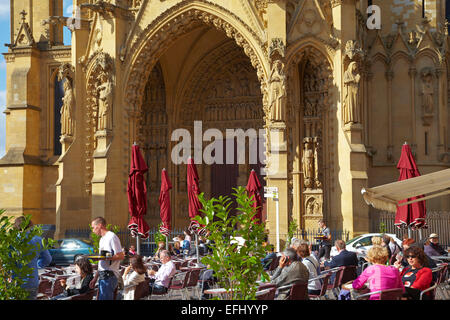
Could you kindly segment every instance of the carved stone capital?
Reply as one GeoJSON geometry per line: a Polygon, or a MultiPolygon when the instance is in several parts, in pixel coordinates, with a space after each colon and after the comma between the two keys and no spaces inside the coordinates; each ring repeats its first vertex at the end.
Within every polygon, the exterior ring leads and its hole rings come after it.
{"type": "Polygon", "coordinates": [[[409,72],[408,72],[410,77],[413,78],[415,78],[417,74],[417,69],[415,67],[411,67],[410,69],[409,67],[409,72]]]}
{"type": "Polygon", "coordinates": [[[344,0],[331,0],[331,6],[332,8],[342,5],[343,1],[344,0]]]}
{"type": "Polygon", "coordinates": [[[392,81],[392,80],[394,76],[394,72],[392,71],[387,71],[386,73],[385,71],[385,76],[388,81],[392,81]]]}

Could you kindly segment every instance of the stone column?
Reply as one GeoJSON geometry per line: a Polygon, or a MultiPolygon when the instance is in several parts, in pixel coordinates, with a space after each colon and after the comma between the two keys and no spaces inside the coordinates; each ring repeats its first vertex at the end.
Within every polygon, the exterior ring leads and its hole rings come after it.
{"type": "MultiPolygon", "coordinates": [[[[71,68],[73,68],[72,81],[75,104],[73,112],[74,117],[73,128],[73,137],[62,137],[62,155],[58,160],[58,179],[56,185],[56,222],[55,239],[64,238],[66,229],[81,228],[88,228],[91,217],[90,211],[91,207],[90,195],[86,192],[85,183],[85,175],[87,163],[85,157],[85,147],[86,103],[86,81],[83,66],[80,62],[80,58],[84,56],[86,51],[86,47],[89,37],[89,25],[86,20],[87,16],[82,11],[81,20],[78,28],[72,29],[72,53],[71,68]]],[[[81,1],[79,0],[74,5],[79,5],[81,1]]]]}
{"type": "MultiPolygon", "coordinates": [[[[334,83],[337,87],[340,94],[337,111],[338,124],[340,128],[338,132],[338,165],[340,169],[338,177],[341,192],[340,207],[331,208],[326,224],[332,229],[342,229],[350,232],[350,237],[367,232],[369,228],[369,209],[361,195],[361,188],[367,186],[367,179],[368,162],[363,140],[363,125],[361,117],[361,99],[355,97],[356,105],[356,112],[359,112],[359,117],[354,118],[353,122],[344,123],[343,110],[346,97],[344,96],[349,84],[344,82],[345,74],[349,72],[349,66],[352,62],[356,62],[356,70],[352,71],[361,74],[362,59],[363,55],[358,42],[357,42],[356,0],[333,0],[332,5],[334,27],[340,31],[341,47],[335,56],[335,66],[342,66],[334,68],[334,83]]],[[[360,89],[356,94],[362,94],[360,89]]]]}
{"type": "MultiPolygon", "coordinates": [[[[283,0],[272,0],[268,2],[267,9],[268,24],[267,29],[269,48],[268,62],[269,62],[265,96],[264,99],[264,108],[266,115],[266,150],[267,154],[266,169],[266,182],[268,187],[277,187],[279,196],[279,216],[280,250],[284,247],[284,242],[286,238],[290,213],[288,205],[289,194],[288,177],[287,134],[285,117],[286,115],[286,72],[284,64],[284,59],[286,43],[286,2],[283,0]]],[[[267,227],[269,231],[269,241],[276,246],[276,202],[272,199],[267,199],[267,227]]]]}

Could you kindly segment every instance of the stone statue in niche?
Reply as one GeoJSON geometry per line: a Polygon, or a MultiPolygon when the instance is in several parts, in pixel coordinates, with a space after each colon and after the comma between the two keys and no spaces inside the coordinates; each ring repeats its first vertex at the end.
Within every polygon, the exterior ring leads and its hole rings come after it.
{"type": "Polygon", "coordinates": [[[320,148],[319,139],[318,137],[314,137],[313,141],[314,143],[314,174],[315,184],[317,188],[321,188],[322,187],[321,183],[319,179],[319,150],[320,148]]]}
{"type": "Polygon", "coordinates": [[[347,69],[344,74],[344,96],[343,105],[342,120],[344,124],[353,123],[359,123],[360,119],[358,101],[358,95],[360,76],[357,70],[357,65],[355,61],[354,61],[349,64],[347,69]]]}
{"type": "Polygon", "coordinates": [[[315,202],[314,198],[310,198],[308,202],[307,201],[306,210],[306,214],[308,215],[312,215],[314,214],[314,210],[316,201],[315,202]]]}
{"type": "Polygon", "coordinates": [[[286,94],[286,86],[285,88],[286,78],[283,70],[284,66],[281,61],[277,60],[273,65],[269,82],[269,105],[271,112],[271,120],[278,121],[284,121],[285,114],[286,94]]]}
{"type": "Polygon", "coordinates": [[[314,184],[314,153],[312,143],[312,139],[309,137],[303,139],[304,143],[304,144],[302,164],[303,168],[304,184],[306,188],[312,188],[314,184]]]}
{"type": "Polygon", "coordinates": [[[97,130],[112,130],[112,113],[113,89],[111,80],[105,72],[101,72],[98,78],[100,84],[97,89],[98,95],[98,117],[97,130]]]}
{"type": "Polygon", "coordinates": [[[434,114],[434,93],[433,80],[433,76],[432,72],[430,68],[425,68],[421,73],[422,85],[420,93],[422,97],[422,105],[423,125],[430,125],[432,118],[434,114]]]}
{"type": "Polygon", "coordinates": [[[74,97],[72,85],[70,79],[66,78],[63,85],[64,91],[64,97],[62,98],[63,104],[60,112],[61,114],[61,135],[73,136],[73,119],[74,119],[73,115],[74,101],[74,97]]]}

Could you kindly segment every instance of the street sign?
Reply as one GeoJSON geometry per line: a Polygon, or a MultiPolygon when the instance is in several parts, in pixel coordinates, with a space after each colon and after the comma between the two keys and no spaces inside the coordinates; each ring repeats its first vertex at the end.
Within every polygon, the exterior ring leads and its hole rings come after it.
{"type": "Polygon", "coordinates": [[[264,187],[264,197],[267,198],[273,198],[274,200],[278,199],[278,188],[276,187],[264,187]]]}
{"type": "Polygon", "coordinates": [[[267,193],[278,193],[278,187],[264,187],[264,192],[267,193]]]}

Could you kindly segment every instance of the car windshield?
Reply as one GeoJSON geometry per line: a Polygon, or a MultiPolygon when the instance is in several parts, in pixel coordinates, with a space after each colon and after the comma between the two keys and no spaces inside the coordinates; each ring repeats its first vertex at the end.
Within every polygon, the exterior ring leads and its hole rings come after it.
{"type": "Polygon", "coordinates": [[[79,240],[86,244],[92,246],[92,240],[86,239],[83,239],[79,240]]]}
{"type": "Polygon", "coordinates": [[[351,239],[347,241],[346,240],[346,245],[348,245],[353,242],[361,238],[361,236],[357,236],[357,237],[351,239]]]}

